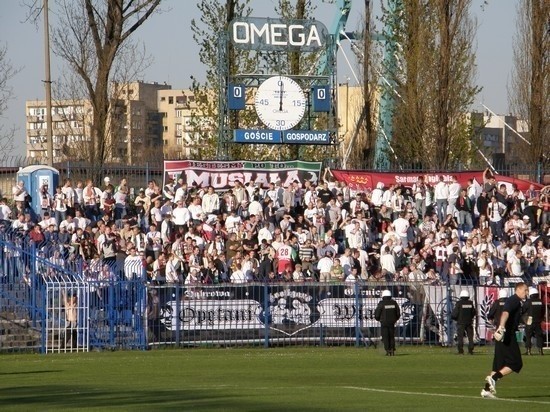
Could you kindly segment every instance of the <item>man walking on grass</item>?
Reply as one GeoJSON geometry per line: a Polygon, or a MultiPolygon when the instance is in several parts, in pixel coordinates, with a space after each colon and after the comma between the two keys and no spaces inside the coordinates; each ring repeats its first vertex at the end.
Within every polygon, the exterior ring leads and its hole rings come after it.
{"type": "Polygon", "coordinates": [[[481,392],[481,396],[485,398],[496,398],[496,381],[513,372],[519,373],[523,366],[520,349],[516,337],[516,333],[521,318],[523,305],[528,293],[528,286],[522,282],[516,285],[514,294],[506,300],[500,319],[499,325],[497,330],[494,334],[495,341],[495,350],[492,371],[485,379],[485,385],[481,392]]]}

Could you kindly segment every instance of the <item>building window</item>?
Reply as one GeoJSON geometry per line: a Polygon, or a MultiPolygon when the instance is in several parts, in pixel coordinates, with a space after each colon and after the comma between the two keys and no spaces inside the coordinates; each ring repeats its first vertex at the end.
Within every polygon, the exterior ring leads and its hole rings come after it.
{"type": "Polygon", "coordinates": [[[168,130],[168,126],[164,126],[163,129],[164,132],[167,132],[168,130]]]}
{"type": "Polygon", "coordinates": [[[161,102],[164,102],[166,99],[163,95],[160,99],[161,102]]]}
{"type": "Polygon", "coordinates": [[[173,96],[169,96],[168,104],[169,102],[169,104],[173,104],[174,101],[173,96]]]}

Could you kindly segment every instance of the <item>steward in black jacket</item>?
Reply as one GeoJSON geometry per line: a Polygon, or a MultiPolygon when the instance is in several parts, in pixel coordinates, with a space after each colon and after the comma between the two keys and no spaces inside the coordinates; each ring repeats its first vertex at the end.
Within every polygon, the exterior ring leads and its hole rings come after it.
{"type": "Polygon", "coordinates": [[[382,299],[378,304],[375,310],[375,319],[381,323],[381,335],[385,350],[386,350],[386,356],[395,356],[395,323],[400,319],[400,309],[398,303],[391,298],[391,292],[385,289],[382,293],[382,299]]]}
{"type": "Polygon", "coordinates": [[[458,354],[464,354],[464,334],[466,333],[468,337],[468,353],[473,354],[474,345],[473,338],[473,323],[476,313],[474,304],[470,299],[469,293],[466,289],[460,292],[460,299],[455,306],[450,317],[457,322],[457,342],[458,354]]]}

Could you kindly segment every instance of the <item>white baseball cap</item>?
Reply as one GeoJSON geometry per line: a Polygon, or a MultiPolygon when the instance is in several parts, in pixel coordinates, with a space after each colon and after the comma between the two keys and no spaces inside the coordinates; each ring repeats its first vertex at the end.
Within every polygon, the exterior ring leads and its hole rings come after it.
{"type": "Polygon", "coordinates": [[[460,293],[460,298],[469,298],[470,296],[469,292],[466,290],[462,290],[460,293]]]}
{"type": "Polygon", "coordinates": [[[384,290],[382,293],[382,297],[391,297],[392,295],[390,290],[384,290]]]}
{"type": "Polygon", "coordinates": [[[529,296],[534,295],[539,293],[538,289],[533,287],[530,287],[529,290],[529,296]]]}
{"type": "Polygon", "coordinates": [[[498,298],[500,299],[509,297],[508,296],[508,291],[505,289],[500,289],[498,293],[498,298]]]}

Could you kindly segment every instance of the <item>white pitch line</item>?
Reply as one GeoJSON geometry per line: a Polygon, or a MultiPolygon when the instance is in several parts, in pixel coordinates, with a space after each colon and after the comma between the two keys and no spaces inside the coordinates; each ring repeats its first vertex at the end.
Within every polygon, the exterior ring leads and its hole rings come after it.
{"type": "MultiPolygon", "coordinates": [[[[422,396],[445,397],[451,398],[474,399],[484,399],[480,396],[477,397],[473,396],[462,395],[442,394],[422,392],[415,392],[392,390],[379,389],[371,388],[348,386],[343,386],[339,388],[347,389],[365,391],[396,394],[422,396]]],[[[550,405],[550,402],[539,401],[529,400],[525,400],[505,398],[495,398],[493,399],[487,399],[489,400],[509,402],[538,404],[550,405]]]]}

